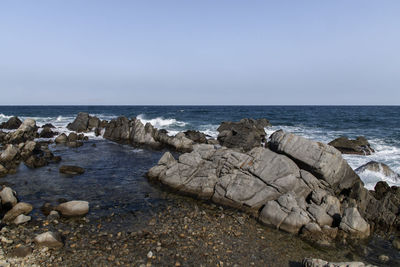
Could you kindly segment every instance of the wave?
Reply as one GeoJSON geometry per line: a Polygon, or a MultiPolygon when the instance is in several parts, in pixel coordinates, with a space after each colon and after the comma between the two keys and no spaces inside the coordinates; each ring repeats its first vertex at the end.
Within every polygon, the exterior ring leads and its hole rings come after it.
{"type": "Polygon", "coordinates": [[[156,128],[166,128],[175,126],[180,127],[184,127],[187,123],[180,121],[175,120],[177,119],[169,118],[166,119],[162,117],[157,117],[153,119],[146,119],[144,114],[141,114],[137,116],[137,119],[142,120],[140,121],[144,124],[149,123],[155,127],[156,128]]]}
{"type": "Polygon", "coordinates": [[[390,186],[399,186],[400,184],[393,176],[387,176],[383,173],[381,172],[377,172],[369,170],[365,170],[357,173],[360,177],[363,182],[364,182],[364,186],[369,190],[373,190],[377,182],[383,181],[387,182],[390,186]]]}
{"type": "Polygon", "coordinates": [[[0,122],[6,121],[12,117],[13,116],[8,116],[2,113],[0,113],[0,122]]]}

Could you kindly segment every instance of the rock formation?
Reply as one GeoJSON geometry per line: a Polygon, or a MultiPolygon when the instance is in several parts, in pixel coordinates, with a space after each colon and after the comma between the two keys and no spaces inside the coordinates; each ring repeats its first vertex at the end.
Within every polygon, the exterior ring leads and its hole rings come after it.
{"type": "Polygon", "coordinates": [[[344,154],[352,154],[365,155],[369,155],[374,152],[375,152],[371,146],[366,138],[362,136],[358,136],[355,140],[348,139],[347,137],[340,137],[330,142],[329,145],[333,146],[344,154]]]}

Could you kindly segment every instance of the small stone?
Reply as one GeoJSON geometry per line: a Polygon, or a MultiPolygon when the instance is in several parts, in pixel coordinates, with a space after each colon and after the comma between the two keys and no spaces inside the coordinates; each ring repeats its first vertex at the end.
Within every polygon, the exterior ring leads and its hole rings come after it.
{"type": "Polygon", "coordinates": [[[27,216],[23,214],[19,214],[21,215],[17,216],[13,222],[13,223],[17,225],[25,223],[31,220],[31,216],[27,216]]]}
{"type": "Polygon", "coordinates": [[[81,201],[76,200],[72,201],[69,201],[61,204],[57,206],[56,210],[60,212],[64,216],[69,216],[67,217],[74,216],[81,216],[87,214],[89,210],[89,202],[85,201],[81,201]]]}
{"type": "Polygon", "coordinates": [[[379,256],[379,260],[382,262],[388,262],[389,261],[389,257],[386,255],[383,254],[379,256]]]}
{"type": "Polygon", "coordinates": [[[32,252],[32,248],[24,246],[19,246],[11,251],[11,257],[22,257],[22,258],[27,256],[31,254],[32,252]]]}
{"type": "Polygon", "coordinates": [[[59,248],[63,247],[64,244],[63,244],[61,235],[59,233],[55,232],[48,231],[48,232],[43,233],[35,237],[34,241],[37,245],[52,248],[59,248]]]}
{"type": "Polygon", "coordinates": [[[147,255],[147,258],[150,259],[154,256],[153,255],[152,251],[149,251],[147,255]]]}

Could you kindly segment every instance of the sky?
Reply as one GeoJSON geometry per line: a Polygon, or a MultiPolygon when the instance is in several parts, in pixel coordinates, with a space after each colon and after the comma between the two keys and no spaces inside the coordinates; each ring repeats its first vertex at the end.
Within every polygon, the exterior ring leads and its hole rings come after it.
{"type": "Polygon", "coordinates": [[[169,1],[79,0],[24,1],[2,0],[0,6],[0,105],[102,104],[117,105],[172,105],[176,104],[197,105],[237,105],[400,105],[400,1],[379,0],[319,0],[239,1],[233,0],[169,1]]]}

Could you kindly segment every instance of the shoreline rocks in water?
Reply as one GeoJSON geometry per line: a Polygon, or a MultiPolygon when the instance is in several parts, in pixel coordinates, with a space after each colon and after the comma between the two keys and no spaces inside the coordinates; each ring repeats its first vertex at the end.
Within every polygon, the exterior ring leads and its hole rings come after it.
{"type": "Polygon", "coordinates": [[[74,201],[70,201],[62,203],[57,206],[55,210],[60,212],[62,215],[67,217],[80,216],[86,215],[89,211],[89,202],[85,201],[73,200],[74,201]]]}
{"type": "Polygon", "coordinates": [[[181,193],[188,194],[203,199],[211,200],[216,203],[244,210],[257,217],[263,223],[291,233],[301,233],[303,237],[308,237],[321,244],[328,244],[336,239],[365,239],[375,230],[400,229],[399,219],[386,221],[386,226],[378,223],[388,216],[395,219],[400,205],[395,206],[397,202],[397,188],[394,192],[387,190],[383,193],[392,197],[393,206],[385,207],[388,200],[385,194],[382,200],[375,198],[374,194],[365,189],[361,180],[342,157],[340,151],[328,145],[303,138],[280,130],[271,135],[270,149],[259,147],[245,153],[223,147],[217,148],[211,145],[194,145],[193,152],[180,155],[177,161],[168,151],[163,155],[157,165],[150,169],[147,175],[149,179],[156,180],[181,193]],[[366,214],[374,210],[373,217],[366,214]]]}
{"type": "Polygon", "coordinates": [[[366,138],[362,136],[358,136],[355,140],[348,139],[347,137],[340,137],[334,140],[329,143],[328,144],[334,147],[340,151],[344,154],[349,154],[366,155],[370,155],[375,152],[373,148],[371,146],[366,138]]]}
{"type": "Polygon", "coordinates": [[[6,122],[1,123],[0,125],[0,129],[18,129],[22,123],[22,122],[18,117],[14,116],[13,116],[6,122]]]}

